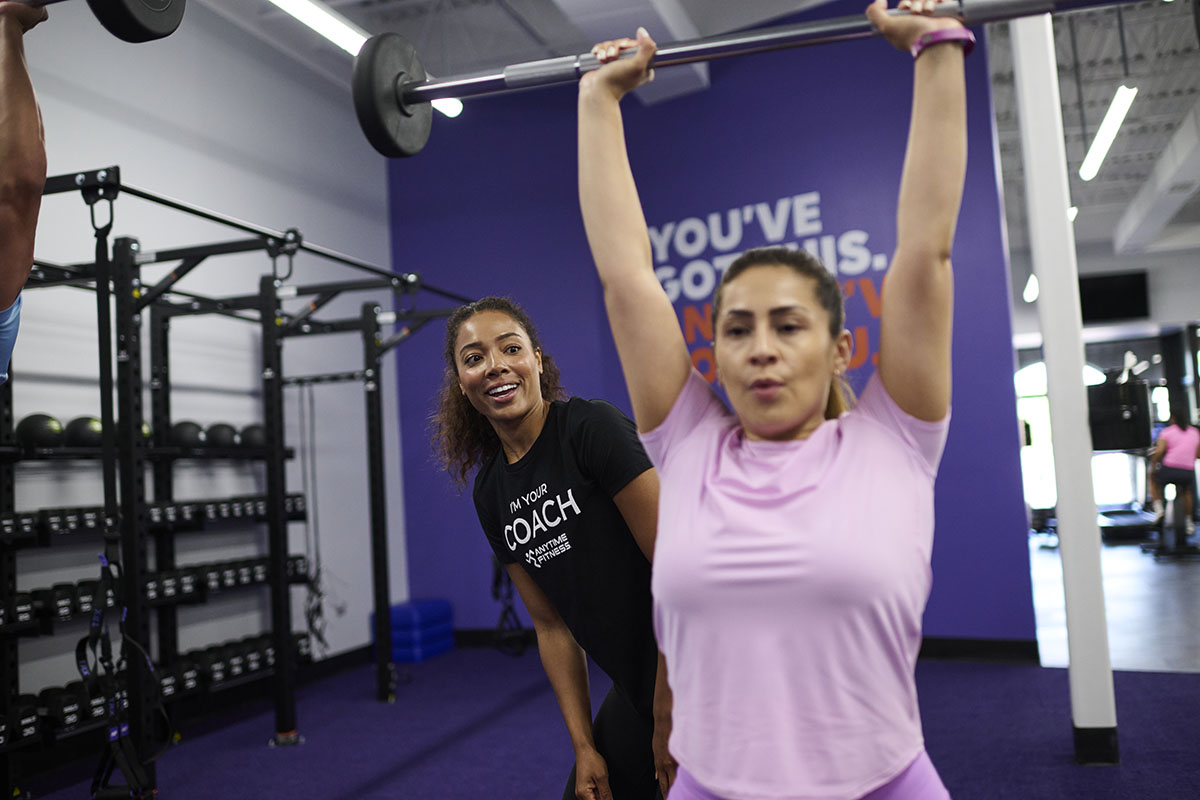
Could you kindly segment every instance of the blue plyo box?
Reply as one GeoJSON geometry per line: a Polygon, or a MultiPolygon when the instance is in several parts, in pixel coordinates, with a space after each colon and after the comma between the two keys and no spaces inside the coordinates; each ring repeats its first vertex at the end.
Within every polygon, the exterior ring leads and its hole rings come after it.
{"type": "Polygon", "coordinates": [[[447,620],[421,629],[394,627],[391,632],[391,643],[393,647],[407,647],[424,645],[434,641],[446,638],[453,639],[453,627],[451,621],[447,620]]]}
{"type": "MultiPolygon", "coordinates": [[[[403,663],[420,662],[453,648],[454,639],[452,606],[447,599],[432,598],[428,599],[414,599],[407,603],[393,605],[389,613],[391,625],[390,643],[393,661],[403,663]]],[[[369,623],[372,647],[375,643],[374,613],[369,616],[369,623]]]]}

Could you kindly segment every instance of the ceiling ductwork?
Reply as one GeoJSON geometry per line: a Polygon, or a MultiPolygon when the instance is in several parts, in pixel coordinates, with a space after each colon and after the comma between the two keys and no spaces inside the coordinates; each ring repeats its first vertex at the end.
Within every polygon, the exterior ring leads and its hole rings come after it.
{"type": "Polygon", "coordinates": [[[1152,172],[1129,204],[1117,225],[1114,236],[1114,251],[1124,254],[1151,251],[1175,250],[1200,247],[1200,216],[1194,200],[1200,187],[1200,102],[1186,114],[1155,164],[1152,172]]]}

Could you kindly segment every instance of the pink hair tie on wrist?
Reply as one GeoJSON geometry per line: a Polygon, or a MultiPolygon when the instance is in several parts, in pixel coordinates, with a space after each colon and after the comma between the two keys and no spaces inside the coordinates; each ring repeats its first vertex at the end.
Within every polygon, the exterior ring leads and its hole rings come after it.
{"type": "Polygon", "coordinates": [[[959,28],[943,28],[928,32],[919,36],[910,48],[911,55],[915,60],[925,48],[936,44],[948,42],[956,42],[961,43],[964,57],[970,54],[976,41],[974,35],[969,29],[961,27],[959,28]]]}

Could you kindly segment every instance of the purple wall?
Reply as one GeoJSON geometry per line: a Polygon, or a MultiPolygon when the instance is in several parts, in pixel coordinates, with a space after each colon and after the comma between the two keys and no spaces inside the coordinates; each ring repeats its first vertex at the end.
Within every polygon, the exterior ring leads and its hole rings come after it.
{"type": "MultiPolygon", "coordinates": [[[[649,108],[628,100],[625,109],[630,150],[647,217],[656,237],[655,263],[665,284],[684,283],[675,306],[694,337],[693,354],[702,370],[709,286],[724,258],[747,248],[777,242],[813,248],[837,269],[847,293],[848,324],[860,346],[851,383],[864,384],[878,346],[877,294],[894,241],[894,208],[907,129],[912,70],[903,55],[874,40],[760,55],[712,64],[710,90],[649,108]]],[[[530,310],[572,393],[628,403],[580,222],[576,196],[574,86],[469,102],[459,120],[437,119],[430,144],[420,156],[390,166],[395,268],[417,271],[430,283],[471,296],[510,294],[530,310]]],[[[1009,291],[993,151],[986,62],[981,49],[968,62],[971,142],[969,174],[955,248],[956,298],[954,417],[938,484],[934,587],[924,624],[927,636],[1034,640],[1035,636],[1013,386],[1009,291]]],[[[490,558],[467,491],[458,496],[432,462],[425,428],[441,371],[441,327],[432,325],[401,348],[399,373],[410,585],[414,596],[445,596],[454,602],[459,628],[492,627],[500,610],[490,596],[490,558]]]]}

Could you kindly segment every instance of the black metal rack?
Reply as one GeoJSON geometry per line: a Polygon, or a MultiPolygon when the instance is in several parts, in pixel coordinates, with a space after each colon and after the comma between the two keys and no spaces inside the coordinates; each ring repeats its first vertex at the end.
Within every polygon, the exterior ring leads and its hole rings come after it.
{"type": "MultiPolygon", "coordinates": [[[[31,452],[14,446],[11,381],[0,389],[0,544],[0,602],[8,602],[16,592],[15,548],[49,543],[47,520],[53,518],[56,534],[103,530],[108,560],[121,564],[126,637],[149,643],[152,618],[156,623],[159,677],[143,658],[130,657],[124,675],[131,739],[153,790],[158,698],[195,685],[194,672],[181,671],[177,605],[203,599],[202,573],[177,569],[174,534],[235,508],[244,516],[267,524],[268,544],[264,567],[271,603],[270,666],[258,663],[236,682],[271,674],[275,704],[275,745],[299,744],[295,705],[297,642],[291,628],[291,587],[297,580],[297,561],[288,554],[287,521],[303,517],[303,499],[287,494],[283,389],[287,386],[361,380],[365,398],[371,549],[377,642],[388,642],[389,603],[382,403],[378,382],[384,355],[430,320],[449,314],[451,308],[389,313],[367,302],[358,318],[329,321],[317,320],[316,311],[347,291],[386,290],[410,296],[421,290],[461,303],[470,299],[426,285],[414,273],[398,274],[304,241],[298,230],[274,231],[123,184],[117,166],[48,178],[44,194],[79,191],[90,208],[97,241],[95,262],[67,265],[36,261],[27,286],[74,286],[94,290],[97,302],[103,446],[82,452],[31,452]],[[258,450],[187,452],[171,445],[170,324],[175,317],[208,314],[228,316],[260,326],[262,355],[261,385],[266,446],[258,450]],[[262,251],[274,258],[305,252],[371,274],[372,278],[295,287],[273,273],[261,276],[258,294],[223,298],[184,293],[175,284],[211,256],[262,251]],[[102,509],[54,509],[52,514],[15,514],[14,464],[24,458],[99,458],[104,472],[105,504],[102,509]],[[252,234],[252,238],[145,253],[135,238],[117,237],[108,251],[113,201],[123,193],[252,234]],[[206,508],[174,501],[174,463],[187,457],[250,458],[265,464],[266,496],[215,501],[206,508]],[[286,378],[283,367],[284,340],[331,333],[359,333],[364,361],[361,370],[286,378]],[[142,335],[148,326],[152,443],[144,440],[142,335]],[[147,288],[140,279],[143,266],[179,262],[164,279],[147,288]],[[312,297],[302,311],[286,312],[284,300],[312,297]],[[96,204],[109,203],[107,223],[96,224],[96,204]],[[381,324],[406,323],[397,333],[384,340],[381,324]],[[147,499],[146,468],[152,469],[154,503],[147,499]],[[160,594],[164,581],[179,596],[160,594]]],[[[0,625],[0,720],[8,721],[19,697],[17,640],[0,625]]],[[[0,790],[13,795],[19,777],[8,738],[0,746],[0,790]]],[[[394,668],[381,646],[377,660],[377,698],[394,700],[394,668]]]]}

